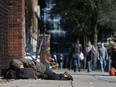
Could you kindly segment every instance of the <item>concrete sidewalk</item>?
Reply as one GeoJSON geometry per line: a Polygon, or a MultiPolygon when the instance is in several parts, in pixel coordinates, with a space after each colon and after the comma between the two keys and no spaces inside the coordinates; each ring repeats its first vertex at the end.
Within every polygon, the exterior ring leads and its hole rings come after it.
{"type": "Polygon", "coordinates": [[[74,80],[75,81],[67,81],[51,80],[39,80],[41,79],[33,80],[32,79],[26,80],[16,80],[8,81],[0,82],[0,87],[115,87],[116,85],[116,77],[114,76],[109,76],[107,72],[102,73],[99,71],[93,71],[89,73],[88,74],[86,70],[82,70],[81,72],[74,72],[70,70],[70,71],[66,69],[62,69],[64,70],[58,70],[57,73],[64,73],[66,71],[70,73],[73,76],[74,80]]]}

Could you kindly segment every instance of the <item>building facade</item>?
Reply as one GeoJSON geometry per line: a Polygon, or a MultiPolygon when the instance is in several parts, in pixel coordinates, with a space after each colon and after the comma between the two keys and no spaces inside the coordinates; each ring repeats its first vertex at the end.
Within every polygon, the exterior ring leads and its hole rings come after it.
{"type": "Polygon", "coordinates": [[[10,60],[16,58],[14,59],[19,59],[24,57],[26,53],[25,47],[27,46],[27,41],[27,40],[31,40],[30,41],[28,44],[32,44],[31,45],[35,50],[36,48],[37,40],[37,36],[39,33],[39,25],[38,21],[39,19],[40,18],[36,17],[34,9],[40,5],[39,2],[39,0],[0,0],[0,71],[3,68],[7,68],[10,60]]]}

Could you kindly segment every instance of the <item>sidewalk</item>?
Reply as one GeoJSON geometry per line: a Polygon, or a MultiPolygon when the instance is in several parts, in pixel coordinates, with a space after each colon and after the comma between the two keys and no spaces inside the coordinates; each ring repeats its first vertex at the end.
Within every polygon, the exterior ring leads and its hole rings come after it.
{"type": "Polygon", "coordinates": [[[67,81],[51,80],[39,80],[41,79],[33,80],[32,79],[26,80],[16,80],[8,81],[0,82],[0,87],[115,87],[116,85],[116,76],[109,76],[107,72],[102,73],[99,71],[93,71],[89,73],[88,74],[86,70],[82,70],[81,72],[76,72],[70,71],[66,69],[62,69],[64,70],[58,70],[57,73],[63,73],[65,71],[69,72],[73,77],[74,79],[74,81],[67,81]]]}

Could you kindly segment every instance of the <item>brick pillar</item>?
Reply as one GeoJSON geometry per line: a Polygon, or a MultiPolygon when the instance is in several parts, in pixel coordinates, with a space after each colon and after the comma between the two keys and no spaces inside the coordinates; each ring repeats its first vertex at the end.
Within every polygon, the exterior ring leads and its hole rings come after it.
{"type": "Polygon", "coordinates": [[[24,57],[25,52],[24,43],[25,35],[24,20],[24,0],[9,0],[8,4],[9,3],[8,9],[9,7],[9,22],[8,37],[8,53],[9,59],[15,58],[18,59],[24,57]]]}

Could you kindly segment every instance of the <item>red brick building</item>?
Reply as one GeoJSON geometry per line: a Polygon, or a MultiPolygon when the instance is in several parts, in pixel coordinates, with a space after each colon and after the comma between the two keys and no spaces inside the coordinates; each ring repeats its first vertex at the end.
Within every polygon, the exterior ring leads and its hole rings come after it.
{"type": "Polygon", "coordinates": [[[7,68],[9,63],[10,59],[17,58],[17,59],[21,58],[25,56],[25,52],[26,38],[26,34],[30,33],[30,37],[32,37],[37,40],[37,34],[39,29],[38,28],[38,19],[34,13],[34,8],[39,5],[38,1],[40,0],[0,0],[0,69],[3,68],[7,68]],[[31,31],[34,31],[29,33],[30,30],[29,30],[31,26],[33,27],[31,31]]]}
{"type": "MultiPolygon", "coordinates": [[[[32,48],[31,50],[34,52],[36,52],[37,39],[39,41],[37,38],[39,35],[40,37],[39,30],[39,19],[35,13],[35,8],[41,7],[40,6],[40,4],[43,3],[44,0],[0,0],[0,72],[2,68],[7,68],[10,60],[15,58],[16,59],[22,58],[24,57],[26,52],[25,50],[26,46],[27,46],[31,44],[32,48]]],[[[46,55],[49,55],[48,49],[49,43],[47,39],[46,45],[44,44],[45,45],[44,48],[42,48],[44,51],[40,53],[43,55],[42,58],[45,57],[45,52],[47,53],[46,55]]],[[[36,9],[39,14],[40,12],[38,8],[38,10],[36,9]]],[[[46,38],[48,38],[47,36],[46,38]]]]}

